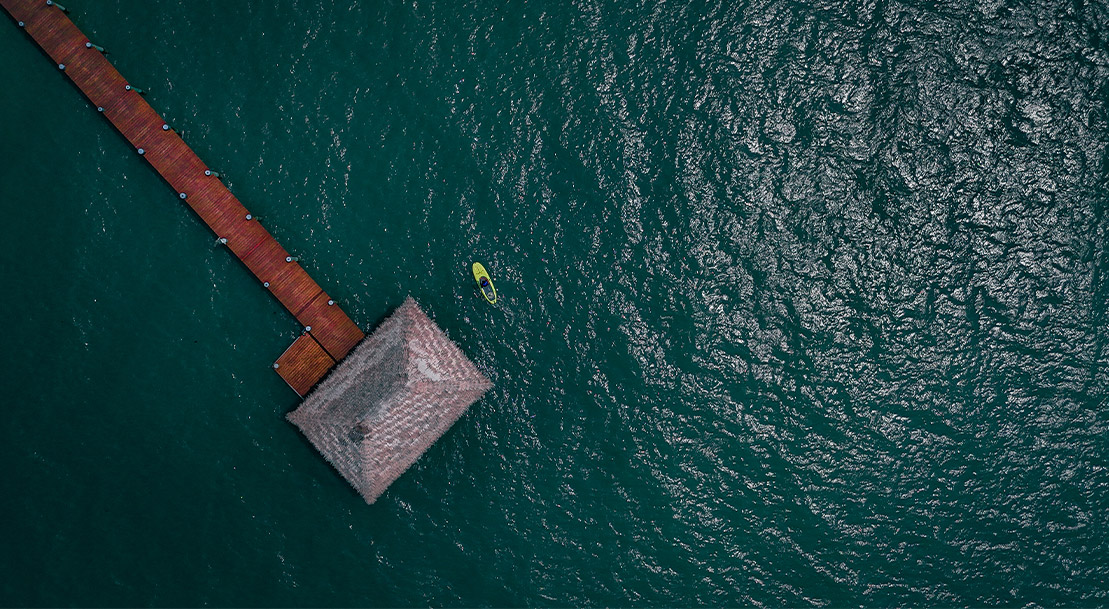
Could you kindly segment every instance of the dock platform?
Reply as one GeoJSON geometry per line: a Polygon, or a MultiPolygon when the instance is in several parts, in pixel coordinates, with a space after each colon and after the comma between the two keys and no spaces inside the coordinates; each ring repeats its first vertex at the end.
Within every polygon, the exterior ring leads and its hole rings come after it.
{"type": "Polygon", "coordinates": [[[170,185],[181,202],[189,206],[211,230],[297,320],[305,331],[274,364],[277,373],[302,397],[364,338],[363,332],[223,184],[165,120],[148,104],[56,3],[39,0],[0,0],[0,4],[91,102],[94,110],[99,111],[170,185]]]}

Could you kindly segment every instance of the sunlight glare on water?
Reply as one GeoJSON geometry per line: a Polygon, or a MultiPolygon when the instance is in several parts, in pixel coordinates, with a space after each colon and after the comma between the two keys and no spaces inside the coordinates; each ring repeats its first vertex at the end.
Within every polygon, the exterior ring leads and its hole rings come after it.
{"type": "Polygon", "coordinates": [[[80,95],[12,22],[0,27],[0,88],[3,224],[0,273],[10,316],[2,376],[8,420],[0,433],[0,455],[7,464],[0,600],[11,605],[625,606],[629,605],[1098,606],[1109,602],[1106,277],[1109,10],[1099,2],[652,2],[440,2],[234,4],[70,0],[70,15],[149,100],[363,329],[370,330],[411,293],[493,382],[495,387],[373,506],[367,506],[282,417],[298,402],[269,367],[301,330],[80,95]],[[490,269],[500,301],[486,305],[469,274],[474,260],[490,269]]]}

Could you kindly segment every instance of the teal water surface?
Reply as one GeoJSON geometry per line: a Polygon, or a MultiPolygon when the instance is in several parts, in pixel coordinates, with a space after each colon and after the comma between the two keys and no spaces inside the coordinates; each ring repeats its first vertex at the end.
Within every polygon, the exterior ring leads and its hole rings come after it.
{"type": "Polygon", "coordinates": [[[1109,357],[1107,322],[1109,8],[1089,0],[622,2],[602,0],[227,3],[69,0],[71,15],[243,201],[364,329],[370,329],[411,293],[492,380],[495,388],[373,506],[367,506],[282,417],[298,400],[269,367],[301,329],[14,24],[0,21],[0,280],[4,297],[0,605],[625,606],[629,605],[1104,606],[1109,603],[1109,357]],[[468,266],[476,259],[491,270],[501,301],[490,307],[476,293],[468,266]]]}

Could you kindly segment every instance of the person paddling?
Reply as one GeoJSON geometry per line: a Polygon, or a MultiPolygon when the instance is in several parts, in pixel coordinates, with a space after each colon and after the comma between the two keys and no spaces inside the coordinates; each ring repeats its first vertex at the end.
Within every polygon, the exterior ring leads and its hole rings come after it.
{"type": "Polygon", "coordinates": [[[472,268],[474,277],[484,298],[491,304],[496,304],[497,300],[496,290],[489,275],[484,266],[477,262],[474,262],[472,268]]]}

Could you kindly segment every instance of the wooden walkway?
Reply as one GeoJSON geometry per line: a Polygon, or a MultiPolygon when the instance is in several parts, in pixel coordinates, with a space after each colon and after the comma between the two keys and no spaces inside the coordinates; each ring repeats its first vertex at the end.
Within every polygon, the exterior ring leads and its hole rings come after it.
{"type": "Polygon", "coordinates": [[[364,337],[363,333],[308,274],[257,221],[252,220],[247,210],[164,120],[127,82],[103,55],[58,6],[45,0],[0,0],[0,4],[89,99],[96,110],[102,113],[172,187],[180,200],[195,212],[258,279],[304,327],[305,331],[274,364],[275,370],[302,397],[364,337]]]}

